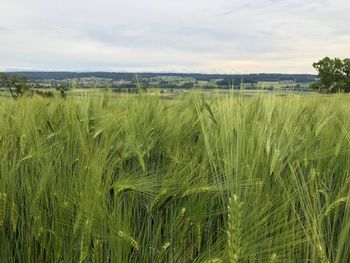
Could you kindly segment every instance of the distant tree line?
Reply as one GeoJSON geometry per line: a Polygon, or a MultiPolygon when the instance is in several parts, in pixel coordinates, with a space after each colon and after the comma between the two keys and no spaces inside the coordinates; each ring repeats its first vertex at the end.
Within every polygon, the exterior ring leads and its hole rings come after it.
{"type": "MultiPolygon", "coordinates": [[[[305,74],[202,74],[180,73],[140,73],[139,75],[143,80],[158,77],[173,77],[192,78],[198,81],[208,81],[214,79],[234,80],[237,85],[243,82],[248,83],[254,83],[262,81],[267,82],[272,82],[293,80],[298,83],[306,83],[315,81],[316,77],[315,75],[305,74]]],[[[94,77],[99,78],[105,78],[115,80],[135,81],[135,73],[94,72],[83,73],[69,72],[9,72],[8,75],[15,75],[23,77],[29,80],[37,80],[37,81],[50,79],[55,80],[73,79],[94,77]]]]}

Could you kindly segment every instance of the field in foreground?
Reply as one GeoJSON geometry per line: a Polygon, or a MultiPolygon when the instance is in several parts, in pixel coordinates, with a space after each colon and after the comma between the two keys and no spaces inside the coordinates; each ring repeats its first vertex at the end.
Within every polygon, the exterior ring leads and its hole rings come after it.
{"type": "Polygon", "coordinates": [[[0,262],[212,262],[350,262],[350,117],[349,96],[324,97],[316,95],[279,97],[275,96],[218,98],[203,99],[200,95],[191,95],[181,100],[163,100],[157,96],[131,95],[112,100],[107,94],[102,97],[82,97],[62,99],[25,98],[20,100],[0,99],[0,262]]]}

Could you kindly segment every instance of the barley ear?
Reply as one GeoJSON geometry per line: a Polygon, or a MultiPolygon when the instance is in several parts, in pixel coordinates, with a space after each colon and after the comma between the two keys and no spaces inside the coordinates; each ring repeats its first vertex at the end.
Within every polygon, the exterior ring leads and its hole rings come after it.
{"type": "Polygon", "coordinates": [[[91,236],[91,223],[89,219],[87,220],[86,221],[83,230],[81,242],[80,255],[80,259],[79,261],[80,263],[84,261],[89,254],[89,251],[91,239],[90,234],[91,236]]]}
{"type": "Polygon", "coordinates": [[[229,198],[228,211],[228,224],[227,237],[228,249],[229,259],[230,263],[238,263],[239,261],[241,249],[241,220],[242,214],[241,216],[242,205],[239,201],[237,196],[235,195],[234,194],[233,198],[229,198]]]}
{"type": "Polygon", "coordinates": [[[3,228],[6,214],[7,197],[7,194],[5,193],[0,193],[0,229],[2,229],[3,228]]]}
{"type": "Polygon", "coordinates": [[[325,216],[329,216],[330,215],[332,211],[336,210],[340,205],[345,204],[346,204],[347,200],[347,198],[343,198],[345,197],[341,198],[340,198],[329,205],[327,209],[326,208],[325,216]]]}
{"type": "Polygon", "coordinates": [[[277,253],[274,253],[270,256],[269,263],[276,263],[278,259],[277,257],[277,253]]]}
{"type": "Polygon", "coordinates": [[[103,256],[102,243],[100,239],[95,239],[93,242],[93,263],[102,263],[103,261],[103,256]]]}
{"type": "Polygon", "coordinates": [[[18,217],[18,213],[16,204],[13,201],[11,209],[11,223],[13,232],[16,232],[17,228],[18,217]]]}
{"type": "Polygon", "coordinates": [[[128,243],[129,243],[129,245],[138,251],[140,248],[140,246],[138,242],[130,235],[122,231],[120,231],[119,230],[118,235],[120,238],[128,243]]]}
{"type": "Polygon", "coordinates": [[[270,167],[270,175],[274,173],[277,167],[278,163],[280,159],[280,151],[277,149],[276,149],[273,154],[270,167]]]}
{"type": "Polygon", "coordinates": [[[329,263],[329,261],[325,252],[321,244],[319,242],[316,246],[316,249],[318,253],[319,258],[321,263],[329,263]]]}
{"type": "Polygon", "coordinates": [[[198,252],[202,251],[201,250],[202,236],[202,232],[200,223],[197,223],[196,226],[196,233],[195,231],[196,235],[197,249],[198,252]]]}
{"type": "Polygon", "coordinates": [[[177,226],[180,226],[182,224],[184,217],[184,216],[186,212],[186,208],[183,207],[180,211],[179,215],[178,215],[176,220],[177,224],[177,226]]]}
{"type": "Polygon", "coordinates": [[[149,210],[151,210],[159,204],[161,200],[165,197],[168,191],[165,189],[163,189],[155,198],[151,203],[149,207],[149,210]]]}

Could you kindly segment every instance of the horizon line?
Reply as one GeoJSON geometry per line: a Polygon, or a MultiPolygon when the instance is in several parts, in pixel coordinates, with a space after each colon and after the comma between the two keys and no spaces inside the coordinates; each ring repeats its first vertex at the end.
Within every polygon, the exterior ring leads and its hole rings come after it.
{"type": "Polygon", "coordinates": [[[310,75],[315,76],[318,74],[314,73],[294,73],[272,72],[262,72],[240,73],[230,73],[196,72],[173,72],[163,71],[165,72],[159,71],[114,71],[92,70],[85,70],[87,71],[81,70],[40,70],[12,69],[8,69],[10,70],[6,70],[0,71],[0,72],[5,73],[75,73],[79,74],[84,73],[105,73],[128,74],[172,74],[195,75],[262,75],[266,74],[279,75],[310,75]]]}

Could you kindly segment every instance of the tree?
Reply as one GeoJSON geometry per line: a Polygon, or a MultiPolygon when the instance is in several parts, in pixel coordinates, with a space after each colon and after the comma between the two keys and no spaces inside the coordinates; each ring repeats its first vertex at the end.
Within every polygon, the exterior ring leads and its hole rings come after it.
{"type": "Polygon", "coordinates": [[[186,82],[183,84],[183,88],[187,89],[191,89],[194,88],[194,83],[192,82],[186,82]]]}
{"type": "Polygon", "coordinates": [[[317,62],[313,63],[313,67],[318,71],[319,82],[313,83],[310,87],[318,90],[321,92],[329,93],[342,92],[350,92],[350,60],[349,58],[342,60],[338,58],[333,59],[326,57],[321,60],[317,62]]]}
{"type": "Polygon", "coordinates": [[[14,76],[10,76],[4,73],[1,73],[0,76],[0,80],[1,84],[8,88],[13,98],[15,99],[25,94],[30,90],[30,86],[27,82],[25,78],[13,75],[14,76]]]}
{"type": "MultiPolygon", "coordinates": [[[[350,58],[348,58],[343,60],[343,71],[345,75],[345,84],[348,89],[350,89],[350,58]]],[[[350,90],[347,91],[350,92],[350,90]]]]}

